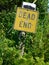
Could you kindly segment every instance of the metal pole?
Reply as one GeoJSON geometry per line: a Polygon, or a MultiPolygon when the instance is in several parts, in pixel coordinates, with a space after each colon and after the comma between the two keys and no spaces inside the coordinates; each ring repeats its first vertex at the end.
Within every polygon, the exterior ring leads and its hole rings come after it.
{"type": "Polygon", "coordinates": [[[48,14],[49,12],[49,0],[48,1],[48,14]]]}
{"type": "Polygon", "coordinates": [[[48,18],[49,16],[49,0],[48,1],[48,10],[47,8],[48,12],[48,18]]]}

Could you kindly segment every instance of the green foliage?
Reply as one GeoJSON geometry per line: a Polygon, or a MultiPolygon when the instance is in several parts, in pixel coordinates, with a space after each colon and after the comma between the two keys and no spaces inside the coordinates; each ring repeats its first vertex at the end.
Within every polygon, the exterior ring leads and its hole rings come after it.
{"type": "Polygon", "coordinates": [[[0,65],[2,65],[3,61],[3,60],[0,56],[0,65]]]}
{"type": "Polygon", "coordinates": [[[35,0],[21,0],[21,1],[19,0],[0,0],[0,65],[49,65],[49,19],[48,14],[44,13],[47,12],[47,1],[43,0],[37,0],[36,5],[37,5],[37,9],[39,12],[39,18],[37,26],[36,33],[26,33],[26,36],[23,38],[22,39],[25,46],[24,54],[25,55],[21,56],[21,49],[19,49],[19,46],[21,42],[19,39],[19,31],[15,31],[13,28],[15,18],[17,6],[21,6],[22,1],[24,1],[28,2],[32,2],[35,0]]]}

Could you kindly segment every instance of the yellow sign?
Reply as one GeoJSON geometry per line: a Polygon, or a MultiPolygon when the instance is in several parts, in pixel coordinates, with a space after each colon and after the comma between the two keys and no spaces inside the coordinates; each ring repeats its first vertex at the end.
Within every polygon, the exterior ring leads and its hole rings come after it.
{"type": "Polygon", "coordinates": [[[39,12],[28,9],[18,7],[16,17],[14,25],[14,29],[17,30],[28,32],[35,32],[36,28],[36,26],[38,18],[38,13],[39,12]]]}

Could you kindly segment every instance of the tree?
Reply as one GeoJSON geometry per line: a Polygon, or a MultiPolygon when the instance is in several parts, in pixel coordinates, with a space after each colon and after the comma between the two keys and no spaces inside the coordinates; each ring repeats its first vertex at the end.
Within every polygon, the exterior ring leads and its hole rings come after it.
{"type": "Polygon", "coordinates": [[[20,53],[21,51],[19,48],[20,43],[21,41],[20,42],[18,35],[19,37],[19,31],[14,30],[13,27],[14,22],[17,8],[18,7],[22,5],[22,1],[24,1],[29,2],[33,2],[33,0],[21,0],[21,1],[19,0],[1,0],[0,3],[0,65],[20,65],[18,64],[23,65],[27,64],[30,65],[39,65],[37,64],[44,65],[49,65],[49,18],[47,12],[47,1],[45,0],[37,0],[36,4],[37,6],[37,11],[39,11],[39,18],[37,26],[37,29],[35,34],[33,33],[26,33],[26,37],[25,38],[21,38],[24,40],[25,48],[24,56],[21,57],[20,53]]]}

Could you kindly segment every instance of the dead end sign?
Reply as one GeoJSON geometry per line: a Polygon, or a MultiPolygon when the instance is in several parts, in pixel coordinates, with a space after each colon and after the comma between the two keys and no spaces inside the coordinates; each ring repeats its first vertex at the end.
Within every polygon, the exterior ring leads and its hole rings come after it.
{"type": "Polygon", "coordinates": [[[14,29],[17,30],[28,32],[33,32],[34,33],[36,29],[36,26],[38,18],[38,13],[39,15],[38,11],[35,11],[28,9],[18,7],[17,10],[16,18],[15,21],[14,25],[14,29]]]}

